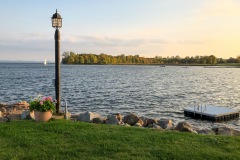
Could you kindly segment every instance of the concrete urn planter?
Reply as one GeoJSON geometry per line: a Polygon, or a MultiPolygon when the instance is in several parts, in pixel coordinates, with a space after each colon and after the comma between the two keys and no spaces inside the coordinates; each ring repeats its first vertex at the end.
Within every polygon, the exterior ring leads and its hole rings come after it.
{"type": "Polygon", "coordinates": [[[52,111],[47,111],[43,112],[34,110],[34,117],[36,122],[46,122],[50,120],[52,116],[52,111]]]}

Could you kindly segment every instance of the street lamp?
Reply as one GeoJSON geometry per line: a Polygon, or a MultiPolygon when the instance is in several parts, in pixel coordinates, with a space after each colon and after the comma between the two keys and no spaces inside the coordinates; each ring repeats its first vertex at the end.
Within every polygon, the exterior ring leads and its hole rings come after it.
{"type": "Polygon", "coordinates": [[[51,19],[52,19],[52,27],[55,28],[56,28],[55,35],[55,85],[56,99],[57,103],[56,104],[56,113],[60,113],[60,100],[61,102],[60,95],[60,32],[59,30],[62,26],[62,20],[61,16],[57,13],[57,9],[55,15],[54,13],[51,19]]]}

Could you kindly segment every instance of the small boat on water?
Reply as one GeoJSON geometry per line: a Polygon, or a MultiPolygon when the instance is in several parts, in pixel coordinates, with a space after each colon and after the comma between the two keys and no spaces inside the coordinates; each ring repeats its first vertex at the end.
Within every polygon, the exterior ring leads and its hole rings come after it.
{"type": "Polygon", "coordinates": [[[45,67],[47,64],[47,60],[45,58],[44,63],[45,67]]]}

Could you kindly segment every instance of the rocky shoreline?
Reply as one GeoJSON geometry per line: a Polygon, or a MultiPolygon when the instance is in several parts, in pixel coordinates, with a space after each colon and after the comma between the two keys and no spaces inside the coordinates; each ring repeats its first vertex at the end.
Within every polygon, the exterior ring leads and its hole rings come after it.
{"type": "MultiPolygon", "coordinates": [[[[103,118],[99,113],[87,111],[82,113],[73,115],[70,114],[68,115],[71,120],[76,121],[86,122],[100,124],[116,125],[131,126],[146,128],[158,129],[163,130],[173,130],[181,132],[188,132],[198,134],[220,135],[231,136],[240,136],[240,131],[236,129],[226,125],[220,123],[215,125],[211,128],[200,129],[192,126],[191,124],[185,121],[179,123],[175,125],[171,119],[164,119],[166,118],[156,119],[144,117],[139,117],[133,113],[128,114],[124,116],[119,113],[113,114],[103,118]]],[[[29,111],[29,104],[23,100],[22,102],[11,104],[0,104],[0,122],[8,122],[13,120],[17,120],[32,119],[31,113],[29,111]]]]}

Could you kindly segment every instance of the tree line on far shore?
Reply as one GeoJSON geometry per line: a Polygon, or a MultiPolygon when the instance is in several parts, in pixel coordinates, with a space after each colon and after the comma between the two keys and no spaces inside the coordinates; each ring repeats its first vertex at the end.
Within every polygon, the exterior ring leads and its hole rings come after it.
{"type": "Polygon", "coordinates": [[[186,56],[185,58],[181,58],[180,56],[165,57],[157,56],[153,58],[149,58],[141,57],[138,55],[133,55],[135,56],[129,55],[124,55],[124,54],[116,56],[109,55],[102,53],[98,55],[90,53],[85,53],[77,54],[73,52],[64,52],[62,56],[62,63],[65,64],[160,64],[164,65],[165,64],[201,64],[212,65],[216,64],[233,63],[240,63],[240,55],[235,58],[230,57],[229,59],[217,58],[217,57],[213,55],[207,56],[197,56],[193,57],[186,56]]]}

